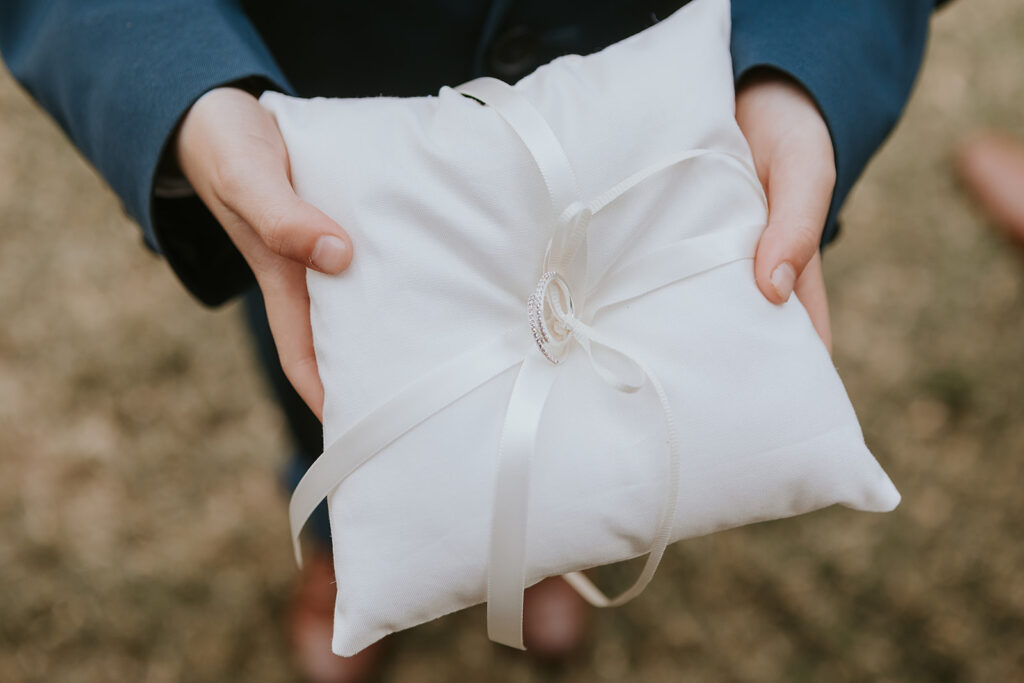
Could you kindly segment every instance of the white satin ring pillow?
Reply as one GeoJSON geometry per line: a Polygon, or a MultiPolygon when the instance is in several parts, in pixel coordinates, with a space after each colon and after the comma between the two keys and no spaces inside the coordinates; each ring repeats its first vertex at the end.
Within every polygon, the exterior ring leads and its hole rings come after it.
{"type": "Polygon", "coordinates": [[[752,257],[766,220],[765,201],[743,136],[735,123],[727,0],[695,0],[661,23],[593,55],[560,57],[511,87],[485,78],[426,98],[300,99],[267,92],[259,100],[275,116],[287,146],[295,191],[347,229],[356,248],[351,267],[337,277],[308,272],[314,344],[324,391],[324,452],[294,493],[291,510],[295,535],[317,502],[328,498],[338,590],[333,650],[349,656],[386,635],[487,600],[489,634],[497,641],[521,647],[521,590],[544,577],[562,574],[595,605],[620,604],[643,590],[667,543],[747,523],[790,516],[836,504],[877,512],[894,508],[900,496],[868,450],[847,395],[799,300],[773,306],[754,283],[752,257]],[[618,598],[605,598],[578,570],[649,554],[638,584],[618,598]]]}

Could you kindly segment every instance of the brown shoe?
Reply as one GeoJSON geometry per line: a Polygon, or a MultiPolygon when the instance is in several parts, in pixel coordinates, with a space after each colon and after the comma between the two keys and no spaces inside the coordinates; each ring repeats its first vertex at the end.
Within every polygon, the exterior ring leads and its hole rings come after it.
{"type": "Polygon", "coordinates": [[[586,640],[590,611],[589,606],[568,583],[559,577],[550,577],[527,589],[524,599],[524,643],[531,654],[545,660],[559,660],[568,658],[580,650],[586,640]]]}
{"type": "Polygon", "coordinates": [[[295,663],[302,675],[312,683],[364,683],[371,680],[379,670],[386,647],[385,641],[380,641],[351,657],[338,657],[331,649],[336,591],[332,557],[329,551],[318,548],[307,555],[299,582],[288,611],[288,633],[295,663]]]}
{"type": "Polygon", "coordinates": [[[970,193],[989,217],[1008,232],[1016,240],[1024,246],[1024,144],[1005,134],[981,131],[959,146],[955,160],[957,173],[970,193]]]}

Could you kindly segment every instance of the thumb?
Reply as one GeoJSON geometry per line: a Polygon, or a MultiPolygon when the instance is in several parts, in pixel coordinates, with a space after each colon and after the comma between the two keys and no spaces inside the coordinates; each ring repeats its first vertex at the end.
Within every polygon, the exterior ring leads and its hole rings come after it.
{"type": "Polygon", "coordinates": [[[835,168],[831,153],[824,155],[811,146],[800,146],[775,155],[770,165],[767,177],[769,213],[768,224],[759,242],[755,258],[755,278],[761,292],[773,303],[782,303],[787,301],[806,266],[818,252],[822,233],[830,205],[835,182],[835,168]]]}
{"type": "Polygon", "coordinates": [[[245,187],[237,187],[221,194],[221,201],[254,229],[268,248],[273,252],[288,259],[327,274],[337,274],[347,268],[351,261],[353,249],[350,237],[340,226],[325,214],[296,195],[284,169],[273,170],[273,165],[262,166],[263,171],[247,173],[245,187]]]}

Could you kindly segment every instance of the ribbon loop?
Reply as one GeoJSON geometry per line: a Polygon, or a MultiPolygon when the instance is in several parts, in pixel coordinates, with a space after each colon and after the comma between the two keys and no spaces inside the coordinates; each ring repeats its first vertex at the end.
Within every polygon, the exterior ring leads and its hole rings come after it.
{"type": "Polygon", "coordinates": [[[574,257],[582,244],[593,213],[590,207],[577,199],[568,204],[558,217],[556,221],[548,251],[545,255],[544,270],[567,270],[574,257]],[[551,249],[552,245],[556,246],[553,253],[551,249]]]}
{"type": "MultiPolygon", "coordinates": [[[[562,147],[542,116],[508,84],[487,78],[471,82],[462,91],[496,110],[522,140],[540,169],[557,215],[543,260],[541,277],[527,304],[530,329],[539,352],[552,364],[561,363],[573,338],[584,348],[595,372],[612,388],[628,393],[638,392],[647,379],[657,388],[669,431],[669,468],[671,474],[659,522],[644,570],[633,587],[617,599],[624,601],[639,593],[653,575],[670,536],[674,514],[679,464],[679,447],[670,404],[657,379],[642,361],[577,318],[573,297],[567,281],[569,267],[586,238],[592,216],[646,178],[681,161],[711,153],[706,150],[691,151],[639,171],[586,203],[575,192],[569,200],[555,189],[576,191],[575,176],[562,147]],[[601,345],[641,370],[640,382],[626,381],[595,359],[593,345],[601,345]],[[566,179],[561,184],[552,179],[566,179]]],[[[539,418],[534,411],[546,401],[553,379],[534,395],[517,389],[521,386],[539,386],[529,357],[522,367],[507,408],[498,457],[498,471],[489,558],[488,621],[490,639],[522,649],[522,603],[526,570],[525,545],[529,453],[522,452],[528,443],[532,452],[539,418]],[[529,437],[515,434],[527,421],[533,425],[529,437]],[[536,420],[527,420],[526,415],[536,415],[536,420]],[[508,475],[510,467],[518,474],[508,475]]],[[[583,274],[586,282],[587,258],[583,248],[583,274]]]]}
{"type": "Polygon", "coordinates": [[[617,391],[630,394],[638,391],[646,384],[646,376],[640,364],[630,355],[611,343],[592,327],[574,319],[572,326],[572,332],[574,337],[587,354],[592,367],[597,374],[610,386],[617,391]],[[632,381],[626,380],[603,364],[595,356],[593,350],[594,345],[602,346],[610,352],[620,357],[639,371],[640,381],[632,381]]]}

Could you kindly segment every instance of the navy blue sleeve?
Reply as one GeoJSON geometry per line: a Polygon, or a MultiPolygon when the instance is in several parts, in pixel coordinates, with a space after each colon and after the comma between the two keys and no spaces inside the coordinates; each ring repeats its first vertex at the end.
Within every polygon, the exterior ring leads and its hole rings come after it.
{"type": "MultiPolygon", "coordinates": [[[[186,287],[203,302],[215,305],[238,293],[253,281],[248,267],[204,205],[196,197],[162,198],[154,193],[154,182],[164,149],[181,117],[200,95],[218,85],[244,82],[254,89],[269,87],[290,92],[287,81],[239,5],[227,0],[89,0],[6,0],[0,4],[0,49],[12,74],[55,119],[121,198],[129,215],[142,226],[147,244],[162,253],[186,287]]],[[[789,73],[812,93],[828,124],[836,150],[837,182],[823,242],[835,236],[837,211],[857,176],[898,119],[920,64],[932,2],[924,0],[733,0],[733,56],[737,79],[753,68],[766,65],[789,73]]]]}
{"type": "Polygon", "coordinates": [[[752,69],[769,66],[791,75],[808,90],[820,108],[833,140],[837,173],[835,188],[822,242],[829,243],[838,231],[837,213],[852,186],[898,120],[920,67],[935,0],[732,0],[732,54],[736,81],[752,69]]]}
{"type": "Polygon", "coordinates": [[[121,199],[128,214],[142,227],[147,245],[163,254],[188,289],[206,304],[217,304],[241,290],[253,276],[218,224],[197,198],[166,200],[154,198],[154,183],[162,153],[182,116],[196,99],[211,88],[241,81],[286,90],[288,83],[237,2],[206,0],[89,0],[6,0],[0,4],[0,50],[11,73],[67,133],[74,144],[98,170],[121,199]],[[209,277],[210,269],[218,270],[218,278],[209,277]]]}

